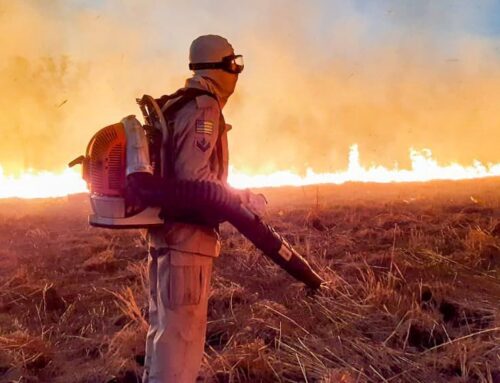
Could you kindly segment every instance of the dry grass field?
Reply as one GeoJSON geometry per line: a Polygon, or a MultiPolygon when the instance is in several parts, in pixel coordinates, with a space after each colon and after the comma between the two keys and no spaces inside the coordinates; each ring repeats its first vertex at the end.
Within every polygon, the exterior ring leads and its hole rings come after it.
{"type": "MultiPolygon", "coordinates": [[[[355,184],[265,190],[270,203],[268,220],[296,246],[328,282],[323,291],[313,295],[266,259],[228,225],[222,227],[223,251],[217,262],[213,279],[205,357],[200,375],[200,382],[470,382],[500,382],[500,179],[488,179],[479,181],[435,182],[420,184],[355,184]]],[[[85,196],[46,200],[0,200],[0,382],[130,383],[139,381],[147,325],[146,276],[146,253],[141,231],[114,231],[91,228],[86,224],[87,203],[85,196]]]]}

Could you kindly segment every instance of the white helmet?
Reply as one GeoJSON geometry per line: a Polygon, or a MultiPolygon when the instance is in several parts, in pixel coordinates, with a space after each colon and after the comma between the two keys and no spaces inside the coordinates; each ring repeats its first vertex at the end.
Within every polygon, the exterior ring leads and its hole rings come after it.
{"type": "Polygon", "coordinates": [[[205,35],[199,37],[193,41],[190,48],[189,65],[190,69],[195,71],[207,69],[221,69],[227,72],[235,74],[241,73],[244,67],[243,58],[241,55],[235,55],[232,45],[224,38],[217,35],[205,35]]]}
{"type": "Polygon", "coordinates": [[[223,107],[229,97],[234,91],[238,76],[244,68],[243,59],[242,55],[235,55],[232,45],[223,37],[216,35],[205,35],[197,38],[191,43],[189,58],[189,68],[195,72],[195,75],[199,75],[212,83],[217,97],[223,107]]]}

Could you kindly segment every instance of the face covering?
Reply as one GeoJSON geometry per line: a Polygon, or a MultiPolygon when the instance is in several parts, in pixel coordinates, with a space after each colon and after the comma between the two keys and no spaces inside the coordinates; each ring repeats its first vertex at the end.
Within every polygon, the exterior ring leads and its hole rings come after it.
{"type": "MultiPolygon", "coordinates": [[[[238,77],[238,73],[231,73],[221,68],[216,69],[194,69],[194,76],[186,82],[186,87],[201,87],[210,91],[217,97],[222,108],[234,91],[238,77]]],[[[196,68],[196,64],[203,63],[221,63],[225,57],[234,56],[234,51],[232,46],[225,38],[215,35],[207,35],[196,38],[191,45],[190,50],[189,61],[196,68]]]]}

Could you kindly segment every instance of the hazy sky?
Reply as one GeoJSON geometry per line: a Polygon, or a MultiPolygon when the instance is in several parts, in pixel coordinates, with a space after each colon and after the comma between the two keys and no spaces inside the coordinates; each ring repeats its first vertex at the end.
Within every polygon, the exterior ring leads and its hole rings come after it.
{"type": "Polygon", "coordinates": [[[129,114],[140,114],[133,99],[145,93],[157,96],[175,91],[189,75],[187,60],[189,44],[197,35],[212,33],[225,35],[245,58],[246,65],[235,94],[225,109],[226,120],[233,124],[230,140],[231,162],[240,169],[250,171],[267,171],[292,167],[300,171],[309,165],[320,172],[345,168],[349,144],[358,143],[363,164],[407,165],[408,148],[430,148],[440,162],[459,161],[468,164],[476,158],[486,162],[499,162],[500,116],[500,1],[318,1],[117,1],[0,0],[0,134],[0,165],[10,170],[26,167],[60,169],[71,159],[82,153],[90,137],[96,130],[129,114]]]}

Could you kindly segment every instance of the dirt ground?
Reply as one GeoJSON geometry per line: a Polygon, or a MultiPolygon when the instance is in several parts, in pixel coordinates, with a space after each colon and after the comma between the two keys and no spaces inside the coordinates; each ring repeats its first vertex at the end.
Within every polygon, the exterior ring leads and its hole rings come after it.
{"type": "MultiPolygon", "coordinates": [[[[209,322],[200,382],[500,382],[500,178],[475,181],[435,182],[420,184],[352,184],[264,190],[270,202],[268,220],[307,258],[328,283],[322,291],[313,295],[264,257],[228,225],[222,227],[223,253],[216,263],[208,314],[209,322]]],[[[141,231],[118,231],[90,228],[86,223],[87,197],[80,195],[67,198],[39,200],[0,200],[0,382],[109,383],[137,382],[142,368],[147,317],[146,249],[141,231]]]]}

